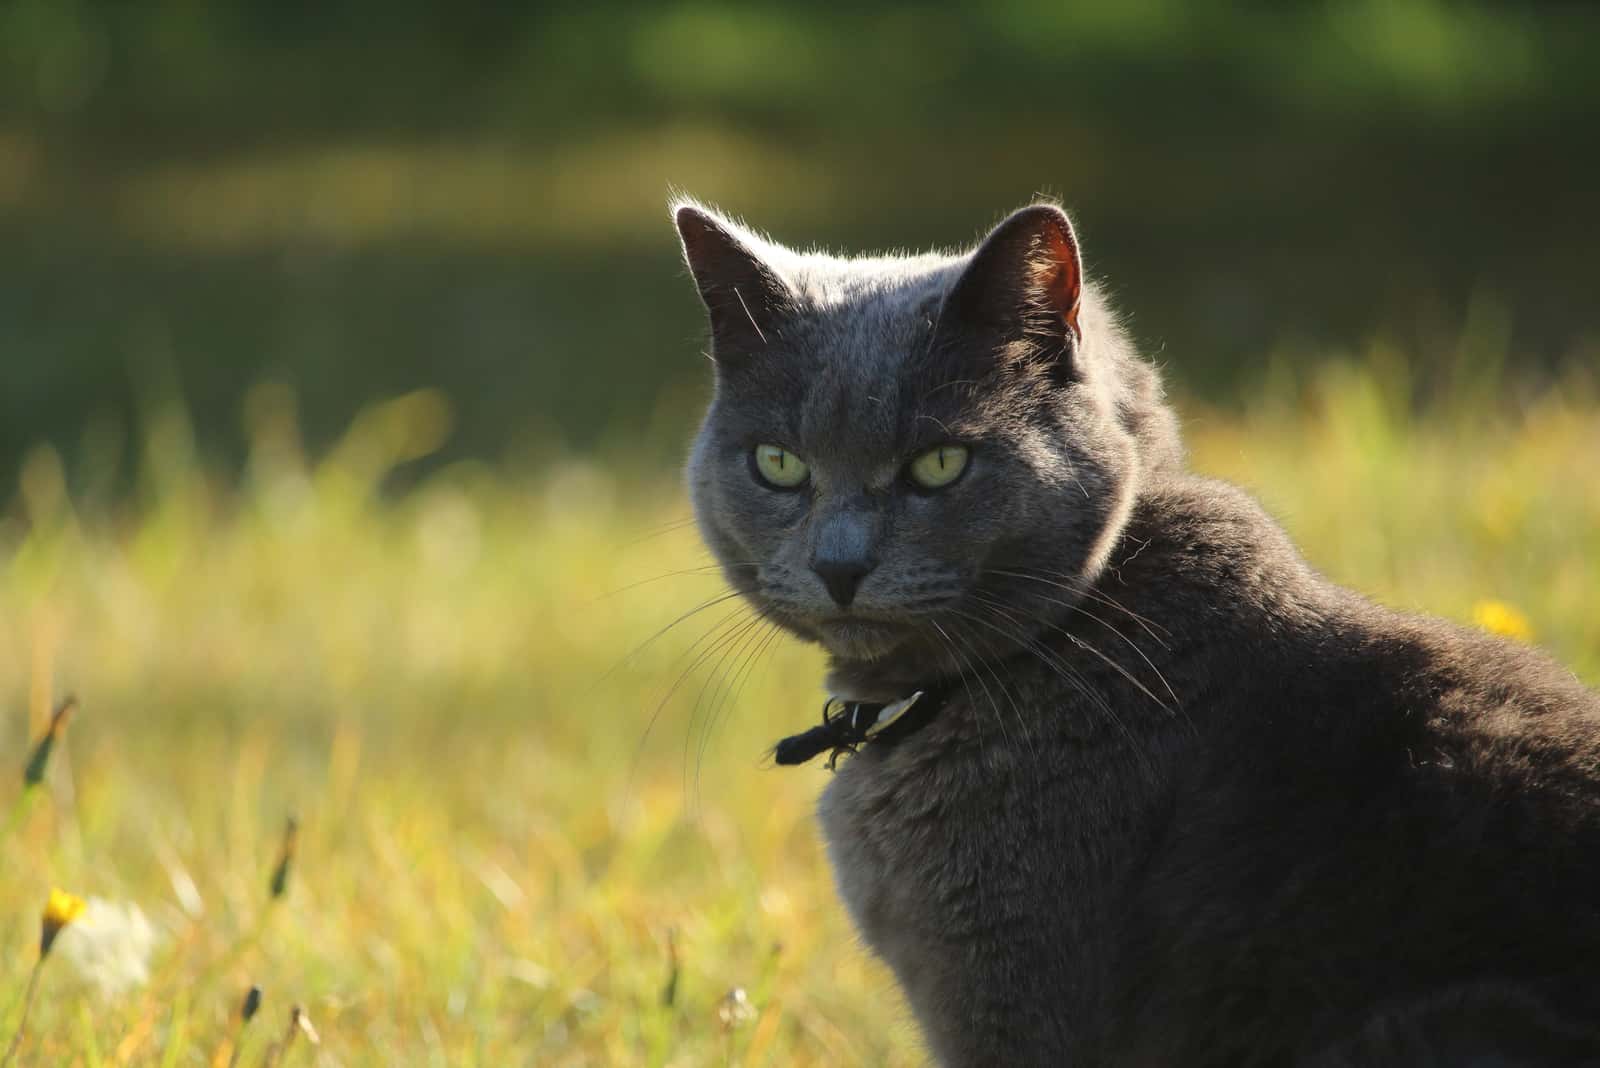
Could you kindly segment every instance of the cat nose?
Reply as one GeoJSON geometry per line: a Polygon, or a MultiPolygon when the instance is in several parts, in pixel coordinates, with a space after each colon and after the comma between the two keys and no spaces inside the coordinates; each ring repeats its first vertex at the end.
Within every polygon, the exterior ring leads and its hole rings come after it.
{"type": "Polygon", "coordinates": [[[833,600],[841,607],[849,607],[855,597],[861,581],[876,565],[874,548],[877,524],[867,501],[859,499],[847,499],[840,502],[836,509],[825,515],[818,524],[811,554],[811,568],[822,580],[833,600]]]}
{"type": "Polygon", "coordinates": [[[812,561],[812,569],[822,580],[833,600],[841,607],[849,607],[853,601],[861,580],[873,569],[873,562],[863,557],[836,558],[820,556],[812,561]]]}

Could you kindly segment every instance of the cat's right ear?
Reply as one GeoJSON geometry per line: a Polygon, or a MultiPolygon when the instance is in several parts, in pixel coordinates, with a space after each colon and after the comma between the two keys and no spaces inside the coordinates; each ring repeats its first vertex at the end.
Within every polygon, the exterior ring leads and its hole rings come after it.
{"type": "Polygon", "coordinates": [[[1015,212],[997,226],[977,248],[943,304],[941,318],[958,319],[1004,340],[1012,350],[1041,355],[1068,374],[1072,373],[1081,336],[1079,321],[1082,271],[1076,236],[1065,212],[1053,203],[1038,203],[1015,212]]]}
{"type": "Polygon", "coordinates": [[[795,293],[776,268],[761,257],[761,242],[732,223],[696,205],[680,202],[672,210],[686,260],[710,319],[714,360],[722,368],[758,354],[773,341],[794,304],[795,293]]]}

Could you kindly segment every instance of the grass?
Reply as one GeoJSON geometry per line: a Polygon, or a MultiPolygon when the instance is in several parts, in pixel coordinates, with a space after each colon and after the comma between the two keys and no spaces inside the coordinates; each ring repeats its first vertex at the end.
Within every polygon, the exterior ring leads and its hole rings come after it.
{"type": "MultiPolygon", "coordinates": [[[[765,748],[817,713],[818,656],[783,640],[760,646],[729,604],[712,607],[636,651],[652,633],[721,589],[704,565],[668,458],[628,472],[571,461],[526,478],[469,463],[444,468],[399,497],[380,492],[389,471],[439,445],[447,414],[434,394],[412,394],[365,411],[327,456],[303,456],[287,395],[269,390],[251,400],[250,463],[241,479],[222,478],[195,460],[180,419],[152,433],[137,494],[119,503],[67,492],[85,480],[45,449],[28,456],[17,502],[0,527],[0,756],[16,773],[0,786],[0,811],[19,810],[0,847],[0,1043],[10,1039],[37,950],[39,913],[53,884],[92,898],[80,925],[110,902],[135,902],[159,933],[146,981],[109,995],[65,951],[90,931],[69,925],[42,974],[18,1063],[204,1065],[236,1034],[239,1064],[259,1064],[299,1003],[322,1035],[286,1050],[280,1064],[914,1064],[918,1041],[888,977],[859,947],[835,898],[809,810],[827,772],[767,767],[765,748]],[[80,701],[35,798],[21,804],[22,768],[56,701],[70,690],[80,701]],[[299,818],[297,846],[281,898],[270,893],[288,817],[299,818]],[[253,1024],[236,1022],[250,985],[264,992],[253,1024]]],[[[1187,409],[1195,466],[1253,487],[1324,570],[1401,608],[1521,624],[1590,681],[1600,680],[1600,397],[1576,384],[1522,404],[1462,395],[1419,414],[1394,360],[1335,365],[1291,389],[1268,389],[1241,414],[1187,409]]]]}

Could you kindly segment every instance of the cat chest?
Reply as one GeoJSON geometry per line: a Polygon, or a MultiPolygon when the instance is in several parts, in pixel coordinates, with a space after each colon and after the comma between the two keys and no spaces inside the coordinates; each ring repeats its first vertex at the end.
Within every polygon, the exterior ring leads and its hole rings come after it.
{"type": "Polygon", "coordinates": [[[976,957],[1022,962],[1046,954],[1045,970],[1058,971],[1066,956],[1093,956],[1093,919],[1104,913],[1105,865],[1117,853],[1115,821],[1098,820],[1107,799],[1083,797],[1079,754],[1057,752],[1048,766],[968,751],[920,761],[913,752],[879,760],[867,753],[845,761],[819,801],[819,815],[841,897],[864,938],[910,985],[933,981],[976,957]]]}

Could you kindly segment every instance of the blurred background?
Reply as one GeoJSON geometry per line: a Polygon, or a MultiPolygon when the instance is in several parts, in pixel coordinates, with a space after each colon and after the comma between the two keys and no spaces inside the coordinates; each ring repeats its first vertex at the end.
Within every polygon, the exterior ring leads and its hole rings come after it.
{"type": "Polygon", "coordinates": [[[686,294],[663,204],[673,188],[719,204],[787,241],[848,249],[959,246],[1037,192],[1060,197],[1080,220],[1092,269],[1113,283],[1138,334],[1186,391],[1234,403],[1276,350],[1292,349],[1298,365],[1385,337],[1430,379],[1446,373],[1464,333],[1516,356],[1529,377],[1596,360],[1590,203],[1600,154],[1600,76],[1590,54],[1600,14],[1584,4],[1191,4],[1154,0],[1108,5],[697,4],[149,3],[18,0],[0,9],[0,353],[0,456],[13,462],[28,445],[131,451],[149,403],[179,397],[208,455],[237,455],[245,392],[264,380],[292,386],[311,442],[325,443],[370,399],[426,386],[441,389],[457,416],[447,455],[539,461],[551,450],[653,434],[679,442],[702,385],[699,308],[686,294]]]}
{"type": "MultiPolygon", "coordinates": [[[[715,203],[786,242],[848,250],[961,246],[1035,194],[1059,197],[1077,220],[1088,260],[1174,386],[1199,467],[1259,492],[1323,569],[1400,607],[1441,613],[1547,645],[1592,681],[1600,677],[1600,342],[1592,217],[1600,142],[1600,9],[1576,3],[1125,3],[587,5],[11,0],[0,8],[0,753],[23,760],[66,691],[82,703],[40,794],[4,831],[1,954],[27,962],[41,889],[56,881],[144,910],[154,932],[134,981],[109,991],[92,967],[48,976],[27,1039],[38,1058],[96,1050],[123,1063],[205,1063],[243,988],[261,981],[274,1012],[299,999],[322,1021],[324,1063],[915,1063],[919,1055],[887,977],[856,948],[832,894],[808,811],[823,772],[773,773],[762,750],[815,714],[817,659],[719,606],[650,637],[720,591],[687,521],[678,464],[708,386],[702,322],[664,207],[675,190],[715,203]],[[282,903],[262,896],[285,814],[301,815],[301,868],[282,903]]],[[[26,968],[0,964],[0,1027],[13,1027],[26,968]]]]}

